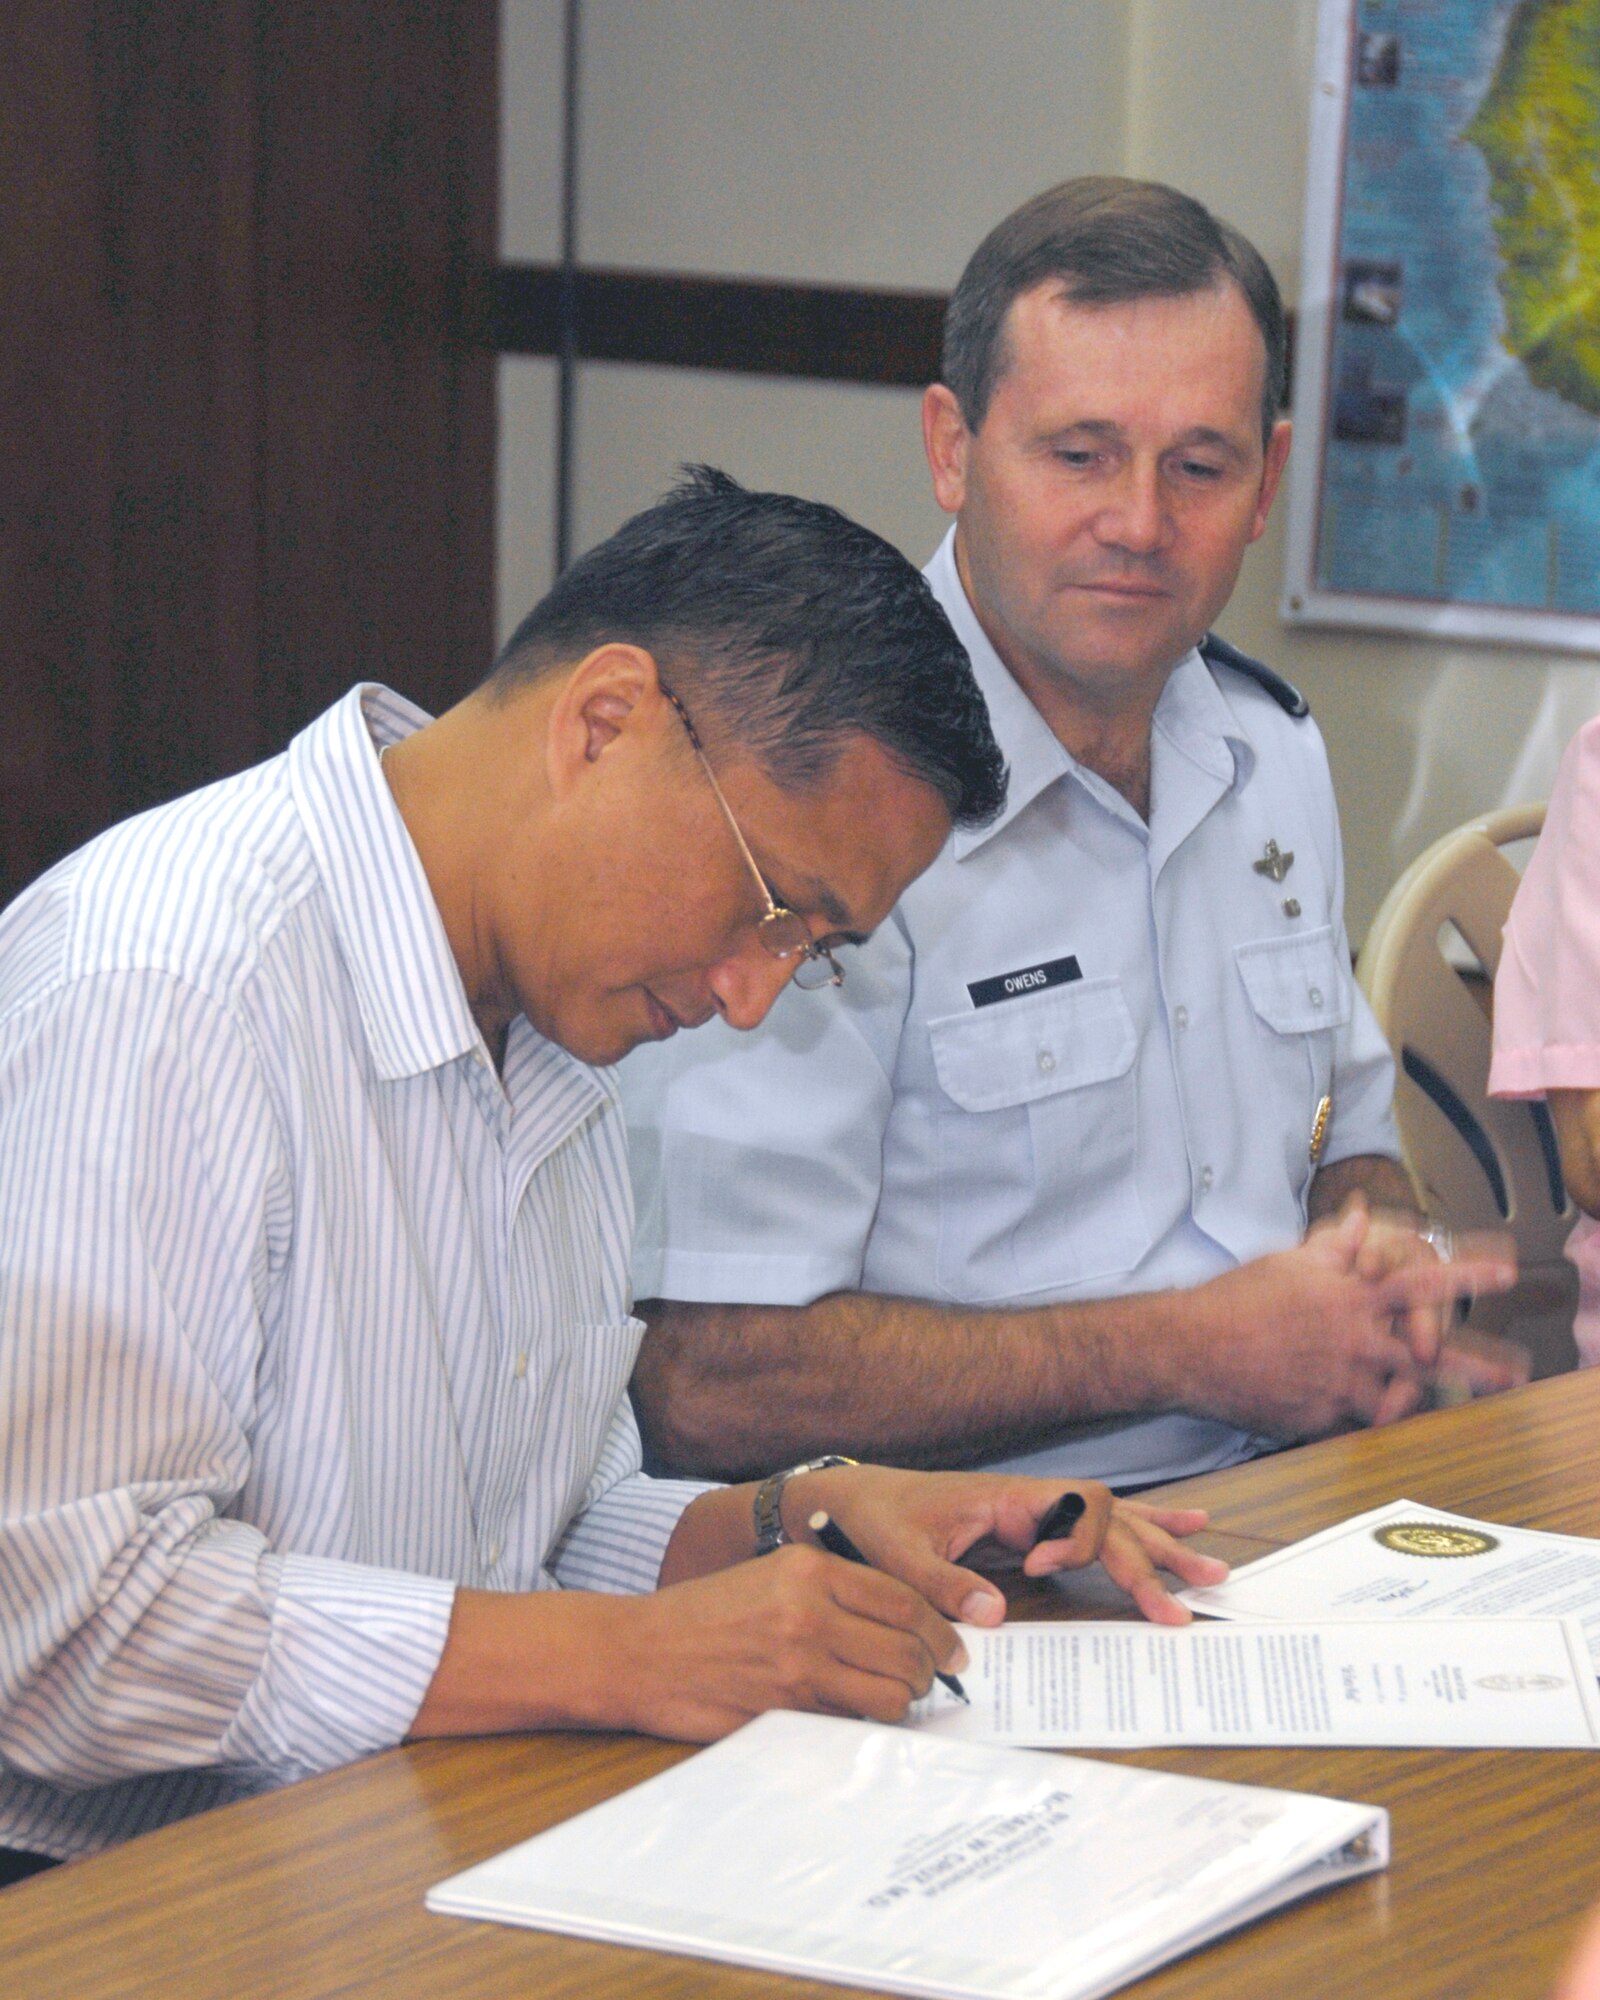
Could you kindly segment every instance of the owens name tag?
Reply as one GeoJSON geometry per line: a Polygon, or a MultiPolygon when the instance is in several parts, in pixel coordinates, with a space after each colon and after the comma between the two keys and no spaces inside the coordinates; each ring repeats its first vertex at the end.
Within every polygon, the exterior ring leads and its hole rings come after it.
{"type": "Polygon", "coordinates": [[[1023,996],[1029,993],[1079,980],[1083,976],[1076,956],[1065,956],[1051,961],[968,984],[968,991],[974,1006],[979,1008],[1023,996]]]}

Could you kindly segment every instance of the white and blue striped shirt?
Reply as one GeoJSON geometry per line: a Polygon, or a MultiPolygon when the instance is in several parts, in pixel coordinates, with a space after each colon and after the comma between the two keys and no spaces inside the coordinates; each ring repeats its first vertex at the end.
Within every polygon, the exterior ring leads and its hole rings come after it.
{"type": "Polygon", "coordinates": [[[426,719],[386,689],[350,693],[272,762],[115,828],[50,872],[0,916],[0,1843],[61,1856],[85,1852],[205,1806],[333,1766],[401,1739],[442,1653],[455,1587],[648,1590],[693,1485],[646,1480],[625,1388],[642,1328],[629,1314],[630,1186],[614,1083],[514,1020],[498,1076],[472,1015],[420,862],[378,768],[377,749],[426,719]]]}

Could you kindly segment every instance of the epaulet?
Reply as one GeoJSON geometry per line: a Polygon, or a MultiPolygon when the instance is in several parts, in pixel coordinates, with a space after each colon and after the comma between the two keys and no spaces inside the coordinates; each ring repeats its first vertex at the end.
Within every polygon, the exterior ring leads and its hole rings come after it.
{"type": "Polygon", "coordinates": [[[1228,667],[1257,683],[1288,715],[1297,720],[1309,716],[1309,705],[1302,694],[1291,683],[1257,660],[1249,656],[1214,634],[1207,634],[1198,648],[1207,665],[1228,667]]]}

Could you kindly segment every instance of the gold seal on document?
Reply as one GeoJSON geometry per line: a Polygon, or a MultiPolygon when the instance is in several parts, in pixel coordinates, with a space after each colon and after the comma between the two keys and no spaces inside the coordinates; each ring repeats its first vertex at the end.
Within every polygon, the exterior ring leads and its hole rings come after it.
{"type": "Polygon", "coordinates": [[[1374,1531],[1374,1539],[1382,1546],[1401,1554],[1434,1558],[1461,1558],[1489,1553],[1500,1545],[1497,1538],[1482,1531],[1449,1524],[1417,1521],[1393,1523],[1374,1531]]]}

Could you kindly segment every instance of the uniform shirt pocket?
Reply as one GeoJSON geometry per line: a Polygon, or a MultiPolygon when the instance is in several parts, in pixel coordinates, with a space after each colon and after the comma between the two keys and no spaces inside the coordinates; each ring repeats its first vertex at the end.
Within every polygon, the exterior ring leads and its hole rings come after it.
{"type": "Polygon", "coordinates": [[[1348,1022],[1352,1009],[1352,975],[1335,948],[1331,926],[1302,934],[1243,943],[1235,948],[1236,964],[1255,1012],[1267,1026],[1282,1035],[1307,1034],[1336,1029],[1348,1022]]]}
{"type": "Polygon", "coordinates": [[[1335,943],[1331,926],[1297,935],[1253,941],[1235,946],[1235,961],[1258,1026],[1262,1058],[1279,1097],[1289,1108],[1285,1119],[1286,1169],[1303,1198],[1315,1168],[1308,1149],[1320,1101],[1332,1091],[1337,1034],[1350,1020],[1353,1008],[1353,975],[1335,943]]]}
{"type": "Polygon", "coordinates": [[[939,1201],[937,1273],[941,1290],[961,1300],[1004,1300],[1130,1270],[1150,1240],[1134,1177],[1137,1130],[1137,1032],[1118,979],[1100,978],[928,1023],[935,1074],[939,1201]]]}

